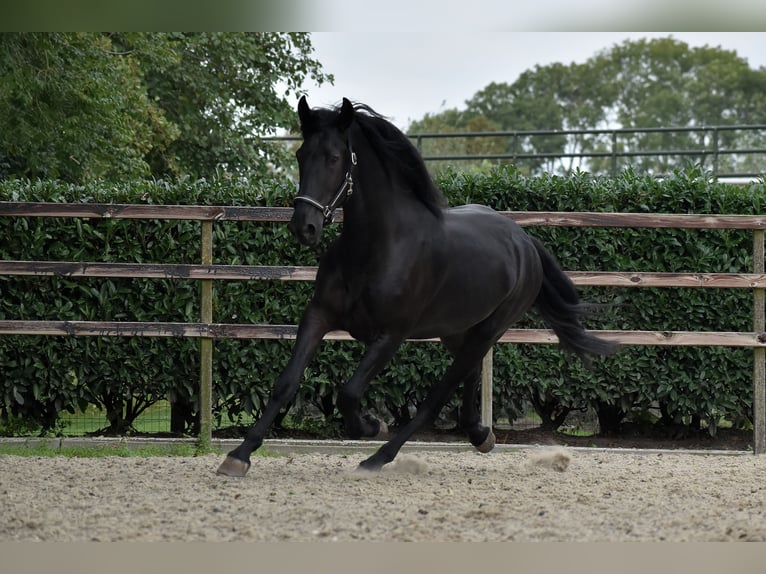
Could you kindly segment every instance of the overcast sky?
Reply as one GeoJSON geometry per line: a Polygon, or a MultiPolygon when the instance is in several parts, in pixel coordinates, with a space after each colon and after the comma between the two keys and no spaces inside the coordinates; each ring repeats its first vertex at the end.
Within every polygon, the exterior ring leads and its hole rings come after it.
{"type": "Polygon", "coordinates": [[[393,33],[373,32],[331,32],[311,34],[315,58],[320,61],[325,72],[335,75],[335,84],[318,87],[310,81],[305,86],[311,107],[335,105],[344,97],[367,104],[404,130],[412,120],[420,119],[427,113],[437,113],[443,109],[464,108],[465,101],[492,82],[513,83],[522,72],[539,64],[583,62],[598,52],[628,39],[671,36],[694,47],[707,45],[735,51],[755,69],[766,67],[766,33],[754,32],[501,32],[482,31],[474,33],[422,31],[393,33]]]}

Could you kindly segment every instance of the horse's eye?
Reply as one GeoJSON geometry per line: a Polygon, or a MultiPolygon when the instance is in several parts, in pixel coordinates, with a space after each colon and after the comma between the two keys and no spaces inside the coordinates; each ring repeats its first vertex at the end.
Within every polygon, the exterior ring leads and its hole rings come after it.
{"type": "Polygon", "coordinates": [[[335,165],[340,159],[340,155],[338,154],[330,154],[328,158],[328,164],[331,166],[335,165]]]}

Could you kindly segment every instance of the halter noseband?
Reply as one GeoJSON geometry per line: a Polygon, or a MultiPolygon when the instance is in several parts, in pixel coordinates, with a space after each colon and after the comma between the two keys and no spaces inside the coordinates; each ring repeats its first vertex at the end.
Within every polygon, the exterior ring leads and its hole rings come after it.
{"type": "Polygon", "coordinates": [[[333,222],[335,212],[344,202],[349,197],[353,194],[353,189],[354,183],[352,175],[352,168],[357,165],[357,157],[354,151],[349,148],[351,159],[351,166],[345,175],[344,180],[336,194],[329,204],[323,206],[321,203],[307,196],[296,196],[294,199],[294,204],[299,201],[305,202],[320,210],[324,216],[324,224],[328,224],[333,222]]]}

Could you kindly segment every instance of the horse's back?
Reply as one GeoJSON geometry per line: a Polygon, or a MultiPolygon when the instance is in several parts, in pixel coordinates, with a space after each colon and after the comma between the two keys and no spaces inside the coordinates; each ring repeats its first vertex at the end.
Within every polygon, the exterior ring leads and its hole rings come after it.
{"type": "Polygon", "coordinates": [[[460,217],[479,218],[494,217],[496,216],[503,217],[502,215],[490,207],[479,204],[467,204],[448,208],[444,211],[447,216],[460,217]]]}
{"type": "Polygon", "coordinates": [[[423,306],[418,336],[439,336],[463,331],[492,314],[497,307],[510,298],[515,299],[521,308],[527,308],[536,299],[542,279],[542,270],[539,256],[532,240],[516,223],[487,206],[477,205],[466,205],[444,210],[444,246],[446,253],[441,284],[428,303],[423,306]],[[433,324],[440,326],[434,330],[433,324]]]}
{"type": "Polygon", "coordinates": [[[445,230],[452,247],[470,246],[487,251],[486,255],[491,255],[493,250],[498,248],[506,250],[511,246],[514,251],[519,248],[529,248],[532,244],[531,239],[516,222],[487,206],[476,204],[467,204],[445,210],[445,230]]]}

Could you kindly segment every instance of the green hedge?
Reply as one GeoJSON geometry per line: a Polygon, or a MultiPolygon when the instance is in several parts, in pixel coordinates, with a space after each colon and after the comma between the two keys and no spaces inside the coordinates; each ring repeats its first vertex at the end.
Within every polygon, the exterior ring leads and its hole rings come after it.
{"type": "MultiPolygon", "coordinates": [[[[507,397],[514,413],[523,397],[538,402],[545,423],[556,426],[555,414],[592,406],[598,411],[602,431],[616,431],[626,415],[660,404],[664,424],[697,424],[704,419],[712,433],[722,418],[737,422],[751,419],[752,354],[751,350],[698,347],[626,347],[613,358],[596,361],[591,371],[549,346],[505,345],[498,350],[497,393],[507,397]]],[[[691,168],[661,180],[627,171],[615,179],[597,178],[581,172],[570,177],[545,176],[529,178],[510,168],[483,175],[451,173],[440,182],[451,198],[487,203],[500,210],[662,213],[759,214],[766,203],[765,185],[734,186],[715,183],[704,172],[691,168]]],[[[527,230],[547,243],[567,270],[698,272],[750,272],[752,268],[752,232],[644,229],[532,228],[527,230]]],[[[618,304],[592,320],[590,327],[609,329],[747,331],[752,329],[752,293],[745,290],[613,288],[579,290],[586,299],[618,304]]]]}
{"type": "MultiPolygon", "coordinates": [[[[569,411],[595,407],[604,431],[618,430],[621,422],[659,405],[663,424],[708,425],[712,433],[722,418],[743,425],[751,419],[752,352],[746,349],[694,347],[627,347],[614,357],[595,361],[590,369],[548,345],[498,345],[494,358],[496,414],[515,418],[531,403],[548,426],[555,428],[569,411]]],[[[108,411],[111,433],[125,432],[143,408],[166,397],[193,410],[197,397],[199,369],[198,345],[195,340],[0,336],[0,417],[7,421],[19,419],[53,429],[60,412],[94,404],[108,411]]],[[[696,169],[681,170],[661,181],[626,171],[614,180],[587,175],[527,177],[506,166],[484,174],[445,171],[437,180],[453,205],[469,202],[488,204],[499,210],[759,214],[766,200],[764,185],[734,186],[718,184],[696,169]]],[[[752,234],[744,231],[559,228],[529,228],[552,249],[565,269],[618,271],[749,272],[752,268],[752,234]]],[[[194,281],[44,277],[0,277],[0,319],[195,321],[199,320],[199,286],[194,281]]],[[[114,220],[68,220],[61,218],[0,218],[0,255],[3,259],[194,263],[200,259],[199,222],[114,220]]],[[[745,289],[580,289],[585,299],[615,304],[590,321],[589,327],[611,329],[751,331],[752,327],[752,294],[745,289]]],[[[264,182],[228,181],[137,182],[119,186],[71,186],[55,182],[0,182],[0,200],[31,201],[230,205],[289,205],[295,187],[277,178],[264,182]]],[[[293,345],[289,341],[216,341],[214,358],[215,414],[258,415],[293,345]]],[[[406,421],[430,384],[443,370],[447,355],[438,345],[409,342],[368,390],[365,406],[396,425],[406,421]]],[[[297,323],[313,286],[304,282],[216,282],[213,320],[220,322],[297,323]]],[[[317,251],[298,247],[283,224],[224,222],[215,225],[214,262],[219,264],[316,265],[317,251]]],[[[362,351],[358,343],[326,342],[316,361],[309,367],[293,413],[313,404],[331,420],[335,415],[331,406],[338,383],[349,377],[362,351]]],[[[521,326],[539,326],[532,315],[521,326]]],[[[333,226],[323,241],[329,241],[339,230],[333,226]]]]}

